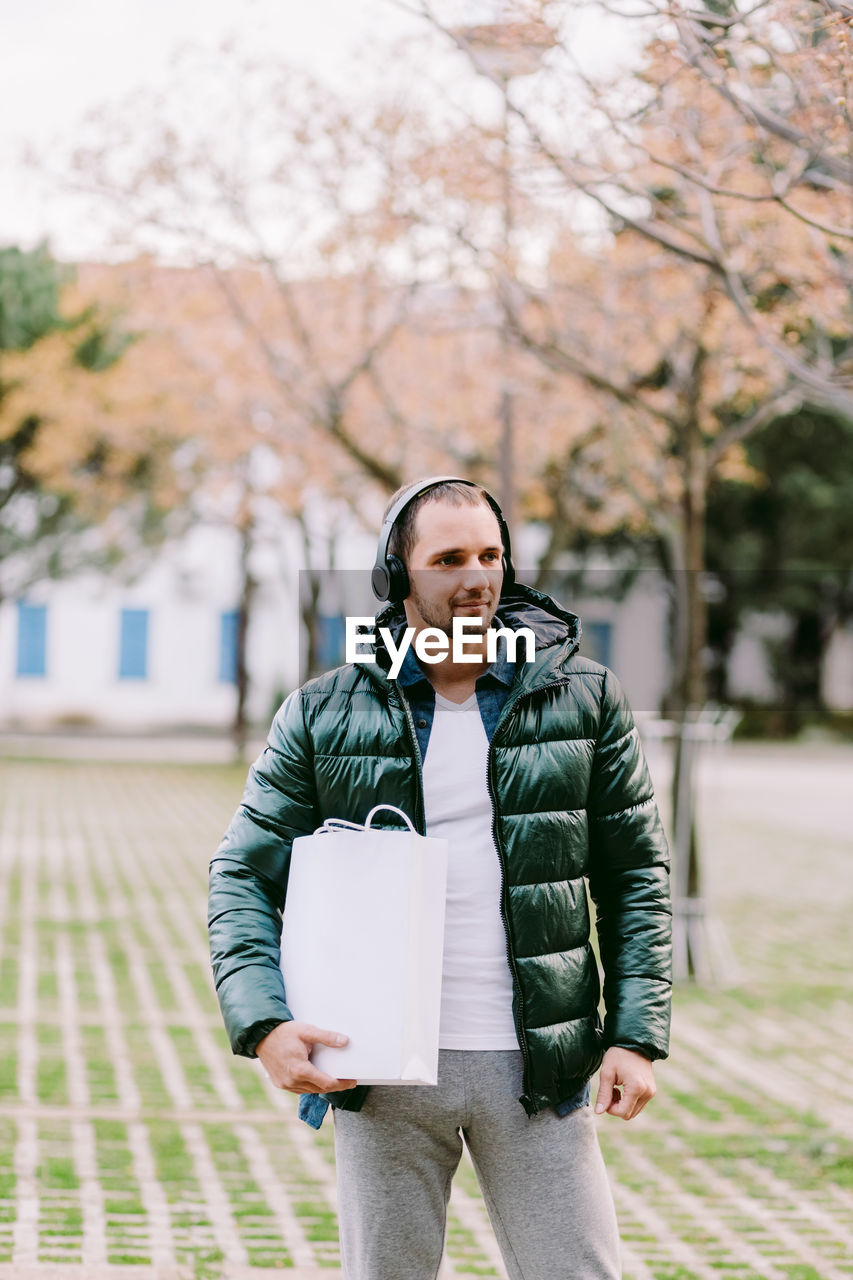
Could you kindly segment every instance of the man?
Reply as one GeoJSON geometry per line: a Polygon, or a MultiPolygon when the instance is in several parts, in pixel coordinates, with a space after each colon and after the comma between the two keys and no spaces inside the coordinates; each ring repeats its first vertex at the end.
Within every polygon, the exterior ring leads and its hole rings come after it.
{"type": "Polygon", "coordinates": [[[626,700],[611,671],[579,656],[580,621],[546,596],[514,581],[508,530],[494,498],[472,482],[439,476],[399,491],[386,511],[373,578],[374,591],[391,602],[375,620],[395,638],[406,627],[452,635],[454,618],[471,618],[464,662],[451,649],[440,662],[421,664],[411,647],[394,681],[388,649],[379,641],[375,663],[350,663],[308,683],[289,697],[274,720],[267,748],[251,770],[241,805],[211,865],[210,932],[217,991],[235,1052],[260,1057],[274,1085],[304,1094],[299,1113],[316,1125],[330,1102],[334,1108],[342,1255],[346,1280],[434,1280],[440,1265],[450,1184],[465,1137],[511,1280],[611,1280],[621,1274],[616,1218],[589,1102],[589,1077],[602,1066],[595,1111],[631,1120],[655,1093],[652,1062],[668,1053],[671,943],[667,848],[643,754],[626,700]],[[367,1087],[320,1073],[308,1059],[313,1044],[342,1045],[345,1028],[320,1029],[295,1019],[286,1004],[279,964],[279,939],[291,840],[333,817],[360,821],[380,801],[403,807],[425,834],[447,837],[449,859],[438,1086],[367,1087]],[[513,632],[528,627],[536,638],[532,662],[519,644],[514,660],[504,636],[491,663],[486,642],[493,620],[513,632]],[[585,877],[594,903],[604,979],[605,1022],[599,1020],[599,972],[590,944],[585,877]]]}

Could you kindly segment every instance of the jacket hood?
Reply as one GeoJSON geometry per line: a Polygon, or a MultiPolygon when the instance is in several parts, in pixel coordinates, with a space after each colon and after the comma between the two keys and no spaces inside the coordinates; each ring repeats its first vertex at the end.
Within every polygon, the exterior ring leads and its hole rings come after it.
{"type": "MultiPolygon", "coordinates": [[[[515,583],[501,597],[496,614],[496,622],[514,631],[524,626],[533,631],[535,638],[535,660],[525,673],[525,682],[559,666],[578,649],[582,633],[580,617],[561,606],[549,596],[522,583],[515,583]]],[[[387,672],[391,667],[392,658],[378,630],[381,626],[389,629],[396,643],[407,624],[403,604],[393,603],[384,607],[375,617],[376,641],[376,664],[364,664],[364,671],[383,683],[387,683],[387,672]]],[[[358,627],[360,633],[369,633],[369,627],[358,627]]]]}

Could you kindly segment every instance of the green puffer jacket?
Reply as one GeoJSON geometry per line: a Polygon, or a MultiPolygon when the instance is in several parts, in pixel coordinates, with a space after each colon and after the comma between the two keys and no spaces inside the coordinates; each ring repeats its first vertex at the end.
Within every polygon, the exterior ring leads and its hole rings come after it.
{"type": "MultiPolygon", "coordinates": [[[[530,1115],[570,1097],[598,1067],[608,1045],[627,1046],[657,1060],[668,1053],[671,985],[671,920],[667,847],[637,729],[619,683],[608,669],[578,655],[579,620],[537,591],[517,584],[500,605],[499,620],[509,627],[529,626],[538,637],[534,662],[520,663],[489,748],[489,786],[494,806],[494,833],[503,871],[502,911],[514,988],[513,1012],[525,1065],[522,1103],[530,1115]],[[599,974],[591,943],[585,876],[593,899],[604,979],[605,1023],[599,1017],[599,974]]],[[[211,863],[209,935],[216,988],[233,1050],[248,1056],[271,1027],[291,1017],[278,964],[281,925],[292,838],[312,831],[330,816],[359,822],[380,801],[400,806],[425,830],[421,764],[409,705],[387,673],[388,653],[378,642],[376,663],[348,664],[309,682],[288,697],[273,721],[267,747],[251,769],[241,803],[211,863]]],[[[367,1090],[362,1087],[328,1096],[334,1105],[357,1110],[367,1090]]],[[[377,627],[403,621],[399,607],[388,606],[377,619],[377,627]]]]}

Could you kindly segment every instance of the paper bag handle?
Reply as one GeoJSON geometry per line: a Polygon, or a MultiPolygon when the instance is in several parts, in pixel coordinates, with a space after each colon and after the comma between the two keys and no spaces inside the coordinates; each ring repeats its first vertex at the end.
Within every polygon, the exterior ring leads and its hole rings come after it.
{"type": "Polygon", "coordinates": [[[364,828],[366,830],[370,828],[373,817],[379,810],[386,809],[395,813],[403,819],[411,832],[416,834],[414,826],[407,814],[399,808],[393,805],[387,804],[377,804],[369,813],[365,821],[364,828]]]}
{"type": "Polygon", "coordinates": [[[370,829],[373,817],[379,811],[385,809],[392,811],[402,818],[410,830],[416,834],[414,826],[407,814],[396,806],[388,804],[378,804],[369,812],[363,825],[343,819],[329,818],[316,830],[315,834],[333,832],[337,829],[348,829],[362,831],[370,829]]]}

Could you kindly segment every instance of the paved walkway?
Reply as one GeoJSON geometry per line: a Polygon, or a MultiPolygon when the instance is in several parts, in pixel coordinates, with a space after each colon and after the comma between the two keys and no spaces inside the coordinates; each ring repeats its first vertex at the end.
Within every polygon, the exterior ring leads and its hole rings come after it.
{"type": "MultiPolygon", "coordinates": [[[[214,766],[5,761],[0,771],[0,1280],[149,1277],[171,1280],[238,1277],[283,1266],[292,1277],[334,1276],[339,1266],[331,1125],[315,1133],[296,1120],[294,1098],[269,1088],[256,1065],[230,1055],[208,973],[204,912],[207,861],[240,795],[243,770],[214,766]]],[[[768,753],[732,748],[709,757],[703,769],[703,825],[711,885],[745,982],[731,991],[677,993],[672,1058],[658,1067],[659,1096],[630,1126],[606,1117],[598,1122],[622,1229],[626,1280],[710,1280],[724,1272],[741,1280],[849,1280],[853,1275],[853,1102],[845,1086],[853,1049],[850,928],[853,893],[849,808],[840,789],[853,773],[850,750],[768,753]]],[[[469,1163],[464,1163],[454,1184],[444,1275],[505,1275],[469,1163]]]]}
{"type": "MultiPolygon", "coordinates": [[[[86,761],[203,764],[230,764],[236,758],[231,736],[219,732],[191,733],[112,734],[87,730],[48,733],[0,731],[0,758],[86,761]]],[[[264,747],[264,736],[256,734],[248,741],[244,755],[247,760],[253,759],[264,747]]]]}

